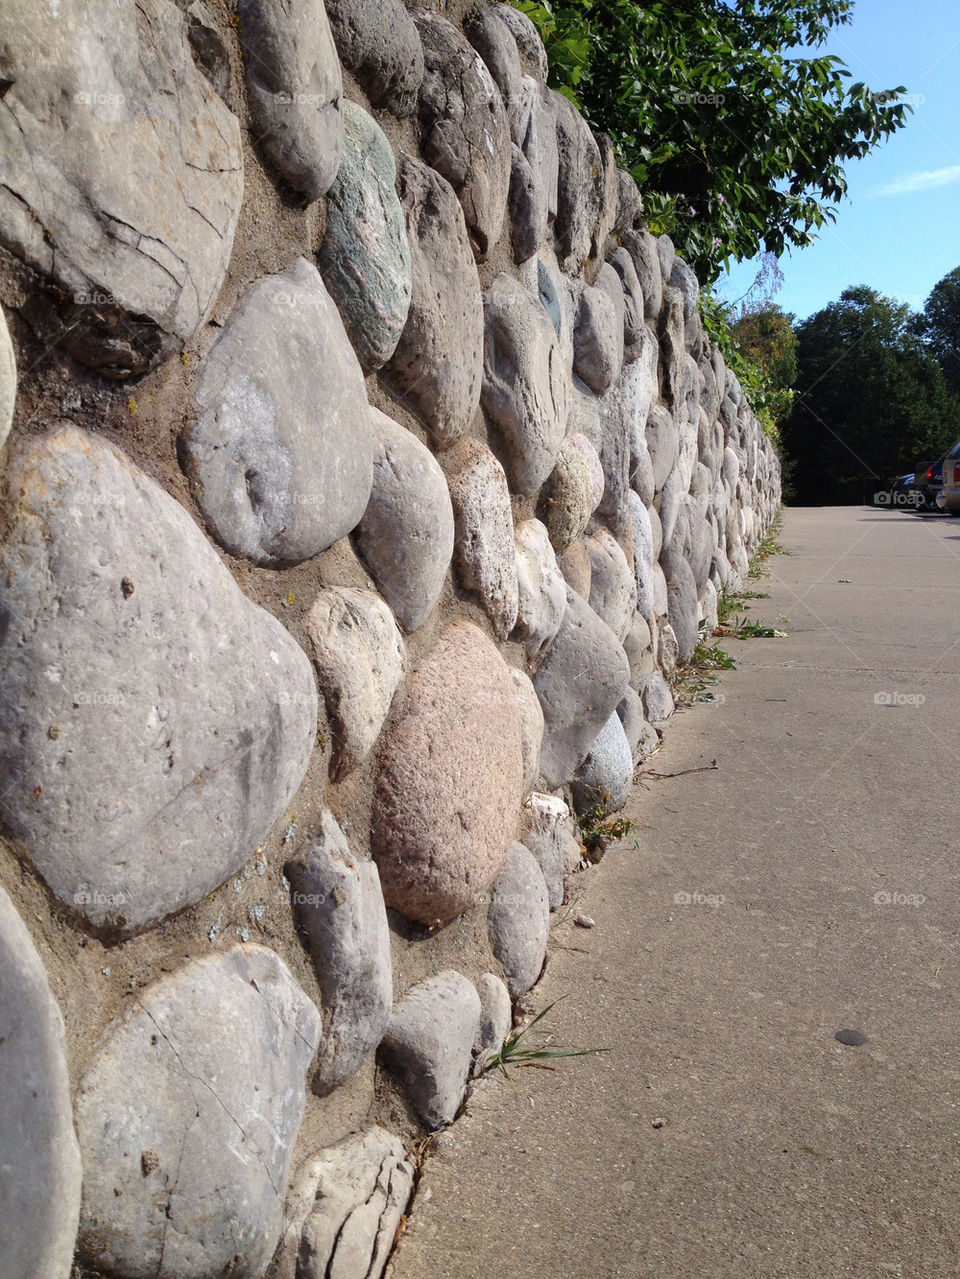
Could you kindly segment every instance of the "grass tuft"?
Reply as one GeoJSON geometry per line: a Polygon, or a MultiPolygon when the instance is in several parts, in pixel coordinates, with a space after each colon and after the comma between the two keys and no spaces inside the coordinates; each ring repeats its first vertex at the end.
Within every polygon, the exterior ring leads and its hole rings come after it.
{"type": "Polygon", "coordinates": [[[550,1062],[557,1059],[586,1056],[608,1052],[607,1048],[565,1049],[553,1046],[553,1036],[549,1035],[539,1043],[524,1042],[525,1038],[547,1015],[559,1000],[550,1003],[523,1028],[509,1033],[499,1052],[490,1055],[477,1072],[479,1076],[497,1068],[509,1079],[508,1067],[533,1067],[551,1070],[556,1069],[550,1062]]]}

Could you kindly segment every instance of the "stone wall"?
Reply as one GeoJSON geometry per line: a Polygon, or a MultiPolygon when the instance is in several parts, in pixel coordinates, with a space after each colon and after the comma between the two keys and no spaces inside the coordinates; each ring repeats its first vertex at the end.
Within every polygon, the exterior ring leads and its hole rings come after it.
{"type": "Polygon", "coordinates": [[[530,22],[505,5],[349,0],[149,0],[8,0],[0,13],[0,434],[5,488],[0,517],[0,953],[0,1235],[6,1279],[65,1279],[75,1252],[83,1275],[188,1279],[380,1275],[413,1182],[409,1152],[420,1133],[454,1119],[477,1052],[495,1051],[543,966],[551,919],[582,856],[571,809],[626,802],[633,771],[673,709],[669,675],[715,621],[718,593],[737,584],[779,505],[779,465],[736,381],[701,329],[695,273],[644,226],[641,192],[567,101],[546,87],[546,54],[530,22]]]}

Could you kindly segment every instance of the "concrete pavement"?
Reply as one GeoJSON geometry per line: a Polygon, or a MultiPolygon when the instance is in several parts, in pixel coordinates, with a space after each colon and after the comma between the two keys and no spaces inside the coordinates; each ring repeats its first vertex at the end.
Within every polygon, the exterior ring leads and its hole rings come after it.
{"type": "Polygon", "coordinates": [[[484,1081],[426,1164],[410,1222],[394,1260],[393,1279],[492,1279],[514,1274],[566,1279],[808,1279],[812,1276],[921,1279],[960,1277],[960,886],[957,865],[960,810],[960,519],[836,507],[787,511],[781,542],[792,553],[767,560],[772,577],[747,584],[770,593],[749,614],[789,631],[789,639],[721,641],[739,663],[716,687],[724,700],[677,713],[648,769],[672,774],[718,761],[717,770],[638,782],[626,813],[638,828],[596,867],[569,882],[595,929],[556,924],[546,972],[531,996],[537,1008],[565,996],[546,1021],[562,1046],[609,1048],[605,1055],[561,1061],[553,1072],[527,1068],[484,1081]],[[860,1047],[837,1042],[843,1029],[867,1036],[860,1047]]]}

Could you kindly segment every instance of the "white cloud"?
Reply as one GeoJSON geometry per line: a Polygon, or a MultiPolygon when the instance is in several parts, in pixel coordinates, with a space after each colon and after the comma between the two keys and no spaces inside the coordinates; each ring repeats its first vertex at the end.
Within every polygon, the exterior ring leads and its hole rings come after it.
{"type": "Polygon", "coordinates": [[[892,196],[928,190],[960,182],[960,164],[929,171],[920,171],[908,174],[879,189],[876,194],[880,196],[892,196]]]}

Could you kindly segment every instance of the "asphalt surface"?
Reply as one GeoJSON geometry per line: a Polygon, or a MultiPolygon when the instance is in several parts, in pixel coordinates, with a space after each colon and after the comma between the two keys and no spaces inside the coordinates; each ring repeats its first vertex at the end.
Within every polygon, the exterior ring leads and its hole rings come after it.
{"type": "Polygon", "coordinates": [[[627,811],[637,828],[594,868],[571,881],[578,908],[596,920],[588,932],[566,920],[555,925],[546,972],[530,997],[538,1008],[561,998],[546,1020],[560,1046],[609,1048],[605,1054],[560,1061],[555,1071],[527,1068],[483,1081],[425,1165],[409,1224],[394,1258],[393,1279],[491,1279],[518,1275],[570,1279],[808,1279],[812,1276],[921,1279],[960,1277],[960,908],[957,762],[960,722],[960,519],[848,507],[788,510],[780,542],[790,553],[768,559],[769,578],[747,584],[771,595],[751,602],[750,616],[790,632],[787,638],[719,641],[738,661],[715,688],[721,700],[679,712],[669,724],[663,748],[643,768],[682,776],[639,779],[627,811]]]}

